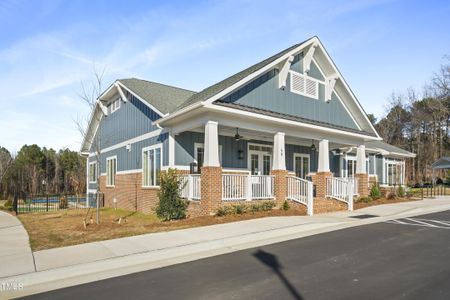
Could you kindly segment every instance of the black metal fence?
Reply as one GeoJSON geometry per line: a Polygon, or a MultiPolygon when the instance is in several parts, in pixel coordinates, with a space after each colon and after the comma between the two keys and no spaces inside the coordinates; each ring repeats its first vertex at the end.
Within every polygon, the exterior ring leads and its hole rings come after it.
{"type": "MultiPolygon", "coordinates": [[[[13,203],[13,209],[18,214],[55,211],[69,209],[83,209],[97,206],[97,194],[88,194],[68,195],[65,194],[61,195],[27,195],[16,200],[17,204],[13,203]]],[[[104,207],[104,194],[99,194],[100,207],[104,207]]]]}

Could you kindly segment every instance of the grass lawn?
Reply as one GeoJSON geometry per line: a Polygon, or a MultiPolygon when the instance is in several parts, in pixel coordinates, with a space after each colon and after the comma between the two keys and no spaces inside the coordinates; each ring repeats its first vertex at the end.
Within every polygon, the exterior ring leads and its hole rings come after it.
{"type": "MultiPolygon", "coordinates": [[[[69,210],[44,213],[33,213],[23,214],[18,216],[25,227],[29,235],[31,248],[35,251],[78,244],[111,239],[148,233],[174,230],[251,219],[272,216],[281,216],[306,215],[305,210],[290,209],[286,211],[276,209],[265,212],[246,213],[241,215],[228,215],[223,217],[209,216],[204,216],[175,221],[166,222],[162,222],[153,214],[148,215],[140,213],[136,213],[124,210],[108,208],[102,208],[100,214],[100,224],[89,224],[85,229],[83,225],[83,220],[86,215],[87,210],[81,210],[69,209],[69,210]],[[118,224],[119,217],[126,218],[121,224],[118,224]]],[[[95,222],[95,211],[91,210],[88,218],[89,220],[91,215],[95,222]]]]}

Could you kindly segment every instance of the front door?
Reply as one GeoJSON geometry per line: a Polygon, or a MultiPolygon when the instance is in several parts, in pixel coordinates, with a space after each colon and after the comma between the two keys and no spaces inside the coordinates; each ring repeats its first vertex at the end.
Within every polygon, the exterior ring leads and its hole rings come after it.
{"type": "Polygon", "coordinates": [[[272,160],[271,148],[264,146],[251,146],[249,152],[249,164],[250,170],[252,175],[270,175],[272,160]]]}
{"type": "Polygon", "coordinates": [[[310,158],[309,154],[303,154],[295,153],[294,156],[294,170],[296,175],[294,176],[305,179],[307,175],[310,171],[310,158]]]}

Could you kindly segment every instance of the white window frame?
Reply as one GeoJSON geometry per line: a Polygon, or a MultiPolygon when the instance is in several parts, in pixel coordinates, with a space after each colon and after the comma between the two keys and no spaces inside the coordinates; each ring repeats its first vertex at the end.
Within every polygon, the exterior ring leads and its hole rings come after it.
{"type": "MultiPolygon", "coordinates": [[[[194,143],[194,160],[198,165],[198,148],[203,148],[204,150],[204,143],[194,143]]],[[[221,167],[222,165],[222,145],[219,145],[219,160],[221,167]]]]}
{"type": "Polygon", "coordinates": [[[398,164],[401,168],[400,173],[398,174],[400,178],[400,183],[397,185],[404,185],[405,179],[405,162],[401,160],[397,160],[386,158],[385,158],[383,162],[383,175],[385,179],[384,185],[387,186],[393,186],[393,185],[389,183],[389,165],[397,166],[398,164]]]}
{"type": "MultiPolygon", "coordinates": [[[[144,167],[144,152],[148,152],[152,150],[159,149],[160,149],[160,169],[159,167],[160,172],[162,171],[163,163],[163,143],[159,143],[154,145],[146,147],[142,149],[142,187],[147,188],[161,187],[159,186],[161,185],[156,185],[156,175],[157,177],[156,171],[157,171],[155,167],[157,165],[152,166],[154,174],[153,173],[155,182],[148,182],[151,184],[146,184],[145,180],[144,167]]],[[[150,158],[150,155],[147,155],[148,159],[150,158]]],[[[154,160],[155,165],[156,164],[156,160],[154,160]]],[[[151,181],[151,179],[148,180],[151,181]]]]}
{"type": "Polygon", "coordinates": [[[296,163],[295,165],[296,159],[297,157],[308,158],[308,170],[307,174],[303,174],[306,179],[306,177],[311,171],[311,155],[306,153],[297,153],[297,152],[293,154],[293,170],[296,175],[296,163]]]}
{"type": "MultiPolygon", "coordinates": [[[[342,165],[341,169],[342,177],[347,178],[349,177],[348,166],[348,162],[349,160],[354,161],[355,168],[353,176],[354,178],[356,174],[356,163],[357,159],[356,155],[345,155],[342,159],[342,165]]],[[[373,174],[369,174],[370,161],[368,156],[366,156],[366,173],[369,175],[375,175],[373,174]]]]}
{"type": "Polygon", "coordinates": [[[250,173],[251,171],[251,154],[256,154],[261,155],[259,154],[265,155],[269,155],[270,157],[270,165],[269,167],[271,172],[273,165],[273,145],[265,144],[252,143],[248,143],[247,146],[247,169],[250,173]],[[262,150],[250,150],[250,146],[257,146],[271,148],[271,151],[268,153],[262,150]]]}
{"type": "Polygon", "coordinates": [[[120,109],[121,105],[121,99],[120,97],[118,98],[111,103],[110,108],[110,113],[113,113],[119,109],[120,109]]]}
{"type": "Polygon", "coordinates": [[[117,173],[117,156],[111,156],[106,158],[106,187],[115,187],[115,181],[117,173]],[[115,160],[115,168],[113,176],[110,179],[109,168],[109,161],[112,161],[110,160],[115,160]]]}
{"type": "Polygon", "coordinates": [[[290,91],[293,93],[301,95],[315,100],[319,100],[319,84],[325,84],[324,82],[312,77],[307,75],[308,74],[304,74],[291,70],[290,71],[290,91]],[[302,77],[304,80],[304,90],[303,92],[299,91],[293,89],[293,75],[302,77]],[[310,80],[314,81],[316,85],[315,88],[316,97],[313,96],[306,93],[306,80],[310,80]]]}
{"type": "Polygon", "coordinates": [[[88,167],[88,182],[91,183],[97,183],[98,171],[98,165],[97,161],[91,161],[93,162],[89,162],[88,167]],[[91,174],[91,166],[94,166],[94,174],[91,174]],[[93,175],[94,178],[92,178],[95,180],[91,180],[93,175]]]}

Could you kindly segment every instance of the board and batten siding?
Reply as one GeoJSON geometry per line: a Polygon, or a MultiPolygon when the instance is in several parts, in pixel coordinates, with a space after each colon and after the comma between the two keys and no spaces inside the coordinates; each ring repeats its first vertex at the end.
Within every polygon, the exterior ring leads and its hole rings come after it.
{"type": "MultiPolygon", "coordinates": [[[[89,153],[95,152],[94,146],[103,149],[109,148],[126,141],[160,129],[152,123],[161,117],[158,113],[154,112],[151,108],[126,91],[127,102],[121,101],[120,108],[102,119],[95,138],[97,142],[94,142],[89,153]]],[[[153,137],[130,144],[129,150],[124,145],[106,152],[102,151],[101,155],[89,157],[89,162],[96,160],[100,160],[100,174],[106,173],[106,159],[113,156],[117,156],[117,172],[124,172],[132,170],[142,170],[142,149],[156,144],[162,144],[162,159],[163,166],[168,165],[168,133],[162,133],[153,137]]],[[[89,184],[89,189],[95,189],[97,185],[96,184],[89,184]]]]}
{"type": "MultiPolygon", "coordinates": [[[[127,102],[121,101],[120,108],[114,112],[103,117],[97,130],[94,142],[91,148],[91,152],[97,149],[92,148],[106,148],[155,130],[159,128],[152,123],[154,121],[162,117],[141,101],[132,95],[126,92],[127,102]]],[[[115,99],[118,95],[112,98],[115,99]]]]}
{"type": "MultiPolygon", "coordinates": [[[[291,92],[290,81],[290,74],[288,75],[285,90],[278,88],[278,69],[272,69],[244,86],[224,97],[222,101],[271,111],[303,118],[309,120],[322,122],[355,130],[359,128],[334,92],[333,91],[330,102],[325,102],[325,87],[323,83],[319,83],[319,99],[315,99],[291,92]]],[[[309,74],[313,77],[323,79],[317,66],[312,62],[309,74]]],[[[290,66],[297,71],[301,71],[301,60],[290,66]]]]}

